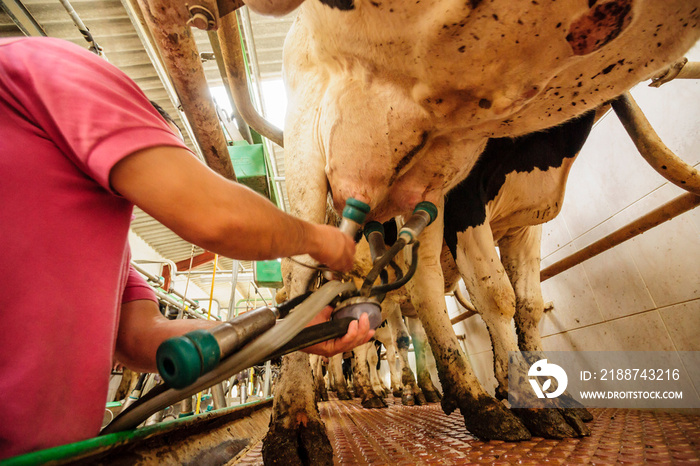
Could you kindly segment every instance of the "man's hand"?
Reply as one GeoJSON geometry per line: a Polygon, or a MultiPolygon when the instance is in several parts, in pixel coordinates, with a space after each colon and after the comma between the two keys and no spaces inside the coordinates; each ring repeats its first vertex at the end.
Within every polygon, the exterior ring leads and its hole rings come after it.
{"type": "MultiPolygon", "coordinates": [[[[352,321],[349,325],[347,333],[343,337],[332,340],[329,340],[306,348],[301,351],[305,352],[329,357],[339,353],[349,351],[358,346],[367,342],[374,336],[375,330],[370,329],[368,317],[366,313],[361,315],[359,320],[352,321]]],[[[333,309],[331,306],[326,306],[309,324],[309,326],[319,324],[329,320],[333,309]]]]}
{"type": "Polygon", "coordinates": [[[337,227],[326,225],[313,225],[314,243],[314,250],[310,255],[321,263],[333,270],[344,272],[352,271],[355,249],[355,244],[352,238],[341,232],[337,227]]]}

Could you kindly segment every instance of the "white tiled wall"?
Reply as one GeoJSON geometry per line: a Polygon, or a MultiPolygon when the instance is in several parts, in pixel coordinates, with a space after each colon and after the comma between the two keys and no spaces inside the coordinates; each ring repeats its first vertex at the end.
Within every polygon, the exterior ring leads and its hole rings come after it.
{"type": "MultiPolygon", "coordinates": [[[[540,326],[545,350],[561,350],[700,351],[700,208],[696,208],[629,241],[544,282],[542,288],[545,301],[553,301],[554,309],[546,314],[540,326]]],[[[542,246],[543,268],[607,235],[684,192],[661,177],[641,157],[612,111],[597,124],[572,169],[561,215],[544,226],[542,246]]],[[[688,163],[700,168],[700,81],[677,80],[658,89],[648,88],[645,83],[632,90],[633,96],[667,146],[688,163]]],[[[492,391],[494,387],[490,341],[483,320],[476,316],[454,327],[457,333],[466,333],[466,347],[475,370],[483,384],[492,391]]],[[[700,61],[700,46],[696,46],[687,56],[692,61],[700,61]]],[[[700,380],[700,367],[688,369],[700,380]]]]}

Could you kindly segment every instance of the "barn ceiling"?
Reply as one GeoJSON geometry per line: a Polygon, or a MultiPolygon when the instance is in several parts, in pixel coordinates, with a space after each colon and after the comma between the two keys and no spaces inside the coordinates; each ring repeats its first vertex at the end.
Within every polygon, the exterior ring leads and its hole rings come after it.
{"type": "MultiPolygon", "coordinates": [[[[102,49],[107,60],[122,70],[139,85],[150,99],[157,102],[177,120],[181,128],[186,126],[184,114],[177,109],[178,100],[167,75],[153,50],[149,50],[136,0],[70,0],[70,4],[65,0],[0,0],[0,37],[23,35],[45,35],[70,41],[86,48],[90,46],[78,30],[65,5],[72,7],[102,49]]],[[[261,93],[259,86],[262,80],[281,78],[282,44],[295,15],[278,18],[260,16],[244,8],[238,14],[243,26],[246,49],[253,73],[252,84],[261,93]]],[[[131,230],[165,259],[173,262],[188,261],[192,254],[197,255],[205,252],[200,248],[192,246],[155,220],[137,208],[131,230]]],[[[237,262],[227,258],[220,258],[217,267],[218,278],[214,287],[214,298],[224,308],[228,308],[231,295],[231,274],[234,264],[238,265],[239,275],[238,290],[244,297],[259,298],[261,294],[269,301],[275,290],[256,290],[252,282],[253,263],[237,262]]],[[[213,49],[206,32],[193,29],[209,86],[222,86],[222,79],[215,60],[211,59],[213,49]]],[[[209,294],[214,263],[209,263],[195,269],[196,273],[190,275],[191,281],[209,294]]],[[[281,188],[284,193],[284,162],[282,149],[271,142],[267,147],[273,154],[272,158],[281,188]]],[[[185,142],[196,151],[189,133],[184,131],[185,142]]],[[[286,209],[287,200],[285,194],[281,206],[286,209]]]]}

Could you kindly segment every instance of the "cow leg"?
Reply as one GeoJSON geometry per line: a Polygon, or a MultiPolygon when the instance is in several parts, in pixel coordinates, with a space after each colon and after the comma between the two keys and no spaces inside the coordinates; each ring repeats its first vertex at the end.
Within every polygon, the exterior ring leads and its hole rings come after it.
{"type": "Polygon", "coordinates": [[[312,382],[311,369],[308,356],[301,352],[294,352],[283,358],[281,375],[277,384],[269,430],[263,441],[262,453],[264,464],[296,465],[309,464],[333,465],[333,451],[317,406],[312,382]]]}
{"type": "Polygon", "coordinates": [[[397,350],[396,321],[401,319],[400,307],[398,303],[387,299],[382,304],[382,314],[385,323],[376,330],[374,338],[382,343],[386,349],[386,358],[389,368],[391,380],[391,390],[394,397],[401,397],[402,387],[400,373],[397,369],[397,350]]]}
{"type": "Polygon", "coordinates": [[[414,348],[414,353],[416,361],[417,377],[418,384],[427,402],[439,402],[441,398],[440,392],[434,385],[431,378],[428,361],[428,352],[430,348],[425,331],[417,318],[407,318],[414,348]]]}
{"type": "Polygon", "coordinates": [[[370,383],[375,393],[380,395],[383,398],[388,396],[388,392],[380,378],[378,372],[377,367],[379,360],[377,352],[378,349],[376,343],[373,347],[369,347],[367,353],[367,360],[369,372],[370,383]]]}
{"type": "Polygon", "coordinates": [[[315,395],[317,401],[328,401],[328,396],[326,384],[325,379],[323,373],[323,364],[322,357],[318,355],[313,354],[309,356],[309,357],[313,375],[314,379],[315,395]]]}
{"type": "MultiPolygon", "coordinates": [[[[539,327],[544,311],[544,301],[542,297],[539,275],[540,265],[541,225],[536,225],[523,228],[499,241],[502,262],[514,289],[516,301],[515,324],[518,337],[518,345],[521,351],[534,352],[541,352],[542,348],[539,327]]],[[[569,423],[582,435],[588,435],[589,431],[586,427],[581,425],[581,421],[588,422],[594,418],[588,410],[579,405],[566,391],[560,398],[565,397],[567,406],[578,405],[580,407],[567,409],[562,412],[569,423]]],[[[538,358],[529,362],[534,363],[538,358]]]]}
{"type": "Polygon", "coordinates": [[[374,342],[371,341],[355,348],[353,351],[355,361],[354,378],[355,394],[361,398],[361,403],[364,408],[386,408],[387,406],[380,395],[374,391],[370,379],[368,360],[368,352],[375,352],[374,342]]]}
{"type": "Polygon", "coordinates": [[[389,316],[390,324],[395,332],[395,339],[398,349],[402,388],[401,396],[403,405],[409,406],[426,404],[427,402],[420,388],[416,382],[416,378],[409,364],[408,353],[411,341],[408,330],[400,313],[396,313],[389,316]]]}
{"type": "Polygon", "coordinates": [[[392,338],[390,338],[388,342],[384,343],[386,350],[386,358],[389,368],[391,383],[391,387],[390,389],[394,397],[400,398],[402,393],[402,386],[401,382],[400,371],[397,366],[399,357],[398,358],[396,343],[392,336],[395,334],[392,327],[391,332],[392,338]]]}
{"type": "Polygon", "coordinates": [[[422,233],[419,264],[416,274],[407,285],[411,298],[428,337],[428,341],[433,349],[439,376],[444,392],[441,403],[444,413],[449,414],[459,407],[468,431],[482,439],[497,439],[511,441],[529,439],[531,435],[518,418],[505,408],[502,404],[486,393],[479,383],[459,345],[448,316],[444,295],[444,281],[440,261],[440,254],[442,247],[443,230],[442,207],[437,220],[422,233]]]}
{"type": "MultiPolygon", "coordinates": [[[[315,400],[312,373],[308,355],[300,351],[284,356],[280,375],[276,385],[270,428],[263,441],[263,459],[265,464],[281,464],[285,465],[308,464],[333,465],[333,451],[315,400]]],[[[290,214],[314,223],[323,223],[325,219],[327,191],[327,182],[324,171],[324,161],[311,145],[314,140],[310,131],[300,131],[301,128],[312,128],[303,118],[296,118],[290,130],[285,133],[285,164],[287,172],[287,190],[291,207],[290,214]]],[[[306,291],[315,276],[315,272],[285,259],[282,263],[282,272],[289,298],[295,297],[306,291]]],[[[310,260],[302,257],[297,260],[310,260]]]]}
{"type": "MultiPolygon", "coordinates": [[[[503,399],[508,398],[508,353],[518,351],[517,341],[512,326],[515,310],[515,293],[494,246],[493,235],[487,222],[479,226],[467,228],[464,232],[458,234],[457,255],[456,261],[474,304],[488,327],[494,354],[494,371],[498,384],[496,391],[497,397],[503,399]]],[[[518,409],[513,412],[520,417],[533,435],[549,438],[560,438],[577,436],[577,432],[568,424],[558,410],[548,409],[518,409]]],[[[519,368],[515,368],[522,380],[518,383],[528,383],[525,379],[527,375],[527,369],[524,364],[519,368]]]]}
{"type": "Polygon", "coordinates": [[[347,385],[343,372],[342,364],[343,360],[343,356],[342,353],[331,357],[329,361],[329,372],[331,380],[332,380],[331,389],[335,391],[339,400],[351,400],[352,398],[347,385]]]}

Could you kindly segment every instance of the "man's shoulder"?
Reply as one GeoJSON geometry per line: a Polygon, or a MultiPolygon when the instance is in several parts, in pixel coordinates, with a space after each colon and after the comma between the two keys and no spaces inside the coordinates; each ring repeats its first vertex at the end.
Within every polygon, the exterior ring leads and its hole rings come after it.
{"type": "Polygon", "coordinates": [[[45,66],[52,62],[58,61],[63,62],[70,60],[77,62],[88,62],[92,65],[109,65],[107,61],[99,57],[85,48],[71,42],[61,39],[50,37],[9,37],[5,38],[0,38],[0,54],[9,54],[6,56],[16,58],[20,57],[27,58],[27,60],[22,60],[25,64],[30,63],[45,66]],[[38,59],[34,59],[36,54],[38,59]]]}
{"type": "Polygon", "coordinates": [[[10,46],[23,48],[28,50],[33,49],[40,49],[44,50],[49,49],[59,49],[77,52],[82,50],[90,54],[88,50],[81,47],[71,42],[65,40],[52,37],[30,37],[19,36],[15,37],[8,37],[0,38],[0,47],[8,47],[10,46]]]}

